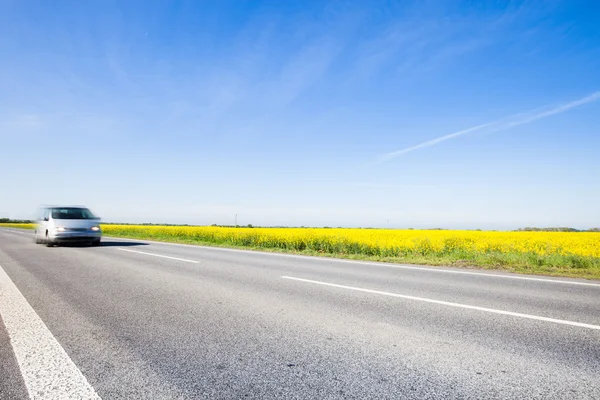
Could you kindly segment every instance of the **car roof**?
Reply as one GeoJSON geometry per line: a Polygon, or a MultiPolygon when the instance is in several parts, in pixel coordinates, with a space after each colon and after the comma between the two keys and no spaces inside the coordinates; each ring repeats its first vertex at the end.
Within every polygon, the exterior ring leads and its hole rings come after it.
{"type": "Polygon", "coordinates": [[[79,205],[43,205],[45,206],[41,206],[41,208],[87,208],[87,207],[79,205]]]}

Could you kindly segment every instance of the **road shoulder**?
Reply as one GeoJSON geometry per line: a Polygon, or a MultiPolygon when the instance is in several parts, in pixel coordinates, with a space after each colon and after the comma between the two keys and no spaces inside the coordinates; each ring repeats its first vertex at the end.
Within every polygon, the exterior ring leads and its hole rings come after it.
{"type": "Polygon", "coordinates": [[[28,393],[22,377],[18,363],[15,357],[8,333],[1,316],[0,317],[0,399],[23,400],[29,399],[28,393]]]}

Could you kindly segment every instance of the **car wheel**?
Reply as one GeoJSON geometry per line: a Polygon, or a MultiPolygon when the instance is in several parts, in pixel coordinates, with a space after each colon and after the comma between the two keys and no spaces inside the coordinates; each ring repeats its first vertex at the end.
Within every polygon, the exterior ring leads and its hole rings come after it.
{"type": "Polygon", "coordinates": [[[101,242],[101,240],[100,239],[96,239],[91,242],[92,246],[99,246],[101,242]]]}
{"type": "Polygon", "coordinates": [[[54,242],[52,242],[49,238],[47,232],[46,235],[45,243],[47,247],[52,247],[54,246],[54,242]]]}

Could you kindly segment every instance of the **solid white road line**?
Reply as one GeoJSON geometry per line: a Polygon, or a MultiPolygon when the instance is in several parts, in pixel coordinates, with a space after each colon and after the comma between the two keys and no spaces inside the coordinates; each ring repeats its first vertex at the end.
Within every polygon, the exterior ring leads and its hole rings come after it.
{"type": "Polygon", "coordinates": [[[600,326],[596,325],[551,318],[507,311],[489,308],[431,299],[388,292],[337,284],[287,276],[281,276],[281,278],[290,280],[344,289],[349,290],[362,292],[405,299],[430,303],[460,308],[480,311],[497,314],[542,321],[591,329],[600,330],[600,326]]]}
{"type": "Polygon", "coordinates": [[[126,249],[122,248],[118,248],[118,250],[124,251],[141,254],[157,257],[170,259],[180,261],[198,264],[201,263],[198,261],[187,259],[162,255],[154,253],[145,252],[133,250],[126,249]]]}
{"type": "Polygon", "coordinates": [[[0,312],[27,389],[31,399],[101,399],[52,334],[5,272],[0,265],[0,312]]]}

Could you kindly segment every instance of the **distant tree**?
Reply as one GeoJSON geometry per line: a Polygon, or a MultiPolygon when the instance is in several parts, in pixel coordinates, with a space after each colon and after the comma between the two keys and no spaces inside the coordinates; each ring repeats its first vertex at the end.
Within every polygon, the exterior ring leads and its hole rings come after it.
{"type": "Polygon", "coordinates": [[[545,228],[531,227],[526,227],[524,228],[520,228],[516,230],[518,231],[533,232],[580,232],[577,229],[568,227],[549,227],[545,228]]]}

